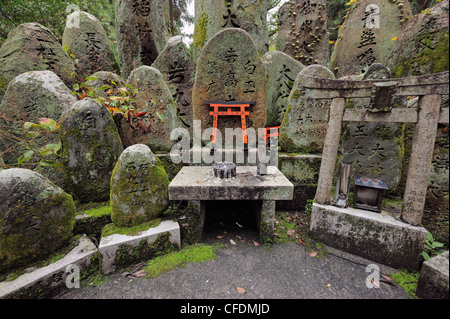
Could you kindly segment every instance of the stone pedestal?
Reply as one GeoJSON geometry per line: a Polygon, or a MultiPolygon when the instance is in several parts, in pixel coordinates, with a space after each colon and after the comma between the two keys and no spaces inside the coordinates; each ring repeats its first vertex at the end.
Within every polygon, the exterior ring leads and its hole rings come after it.
{"type": "Polygon", "coordinates": [[[268,174],[263,176],[257,174],[255,166],[236,166],[236,179],[220,179],[213,176],[211,166],[191,167],[186,166],[182,168],[178,174],[169,185],[169,200],[176,200],[199,201],[200,205],[197,206],[200,211],[201,220],[198,222],[203,226],[206,211],[205,206],[207,201],[228,201],[251,200],[257,201],[256,207],[259,224],[260,238],[262,243],[266,243],[272,238],[274,230],[275,207],[276,201],[285,200],[292,200],[293,196],[293,185],[275,166],[268,166],[268,174]]]}
{"type": "Polygon", "coordinates": [[[330,246],[394,268],[405,268],[409,270],[418,270],[427,233],[425,228],[409,225],[383,213],[377,213],[351,208],[341,208],[313,203],[310,231],[312,237],[330,246]]]}
{"type": "Polygon", "coordinates": [[[441,255],[431,258],[423,264],[418,283],[416,294],[419,298],[426,299],[449,299],[449,250],[441,255]]]}

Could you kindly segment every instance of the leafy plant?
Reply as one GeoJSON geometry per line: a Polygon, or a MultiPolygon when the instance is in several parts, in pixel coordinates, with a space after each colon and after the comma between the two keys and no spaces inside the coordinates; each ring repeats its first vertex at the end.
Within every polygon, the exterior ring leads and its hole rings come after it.
{"type": "Polygon", "coordinates": [[[425,261],[430,259],[435,256],[442,254],[442,253],[446,251],[443,249],[444,245],[445,244],[435,241],[433,236],[428,230],[427,232],[427,236],[424,248],[422,255],[425,261]]]}
{"type": "Polygon", "coordinates": [[[46,139],[51,135],[56,136],[59,130],[59,123],[52,119],[48,118],[40,118],[38,124],[30,122],[24,122],[24,128],[28,131],[26,135],[25,146],[26,150],[22,156],[18,158],[18,165],[20,166],[25,164],[36,158],[39,164],[36,168],[38,171],[40,167],[54,167],[60,171],[62,171],[62,157],[60,153],[61,147],[61,143],[57,137],[50,140],[58,140],[58,143],[48,143],[42,147],[40,143],[34,143],[35,139],[45,135],[46,139]]]}

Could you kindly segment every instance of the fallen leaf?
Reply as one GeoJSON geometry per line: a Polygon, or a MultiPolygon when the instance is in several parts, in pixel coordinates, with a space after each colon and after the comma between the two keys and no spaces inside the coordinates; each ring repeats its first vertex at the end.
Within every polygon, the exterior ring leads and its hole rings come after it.
{"type": "Polygon", "coordinates": [[[138,278],[144,277],[147,276],[147,272],[145,270],[141,270],[132,274],[138,278]]]}
{"type": "Polygon", "coordinates": [[[306,245],[306,243],[300,238],[299,237],[299,242],[304,245],[306,245]]]}
{"type": "Polygon", "coordinates": [[[231,239],[230,238],[230,243],[233,245],[238,245],[231,239]]]}
{"type": "Polygon", "coordinates": [[[225,237],[226,236],[217,236],[217,239],[221,239],[225,237]]]}
{"type": "Polygon", "coordinates": [[[246,291],[244,288],[238,287],[237,286],[237,291],[242,294],[247,292],[246,291]]]}
{"type": "Polygon", "coordinates": [[[311,257],[316,257],[317,256],[317,252],[315,251],[311,251],[308,255],[311,257]]]}
{"type": "Polygon", "coordinates": [[[200,181],[196,181],[196,183],[200,183],[200,181]]]}
{"type": "Polygon", "coordinates": [[[379,283],[378,285],[372,277],[371,281],[376,287],[380,288],[379,283]]]}
{"type": "Polygon", "coordinates": [[[331,287],[331,284],[327,284],[327,287],[331,287]]]}
{"type": "Polygon", "coordinates": [[[182,226],[186,228],[189,227],[189,223],[183,223],[182,226]]]}
{"type": "Polygon", "coordinates": [[[259,246],[259,243],[255,241],[253,241],[254,246],[259,246]]]}
{"type": "Polygon", "coordinates": [[[278,233],[274,232],[273,235],[277,237],[281,237],[280,236],[278,233]]]}
{"type": "Polygon", "coordinates": [[[295,229],[290,229],[292,230],[288,230],[287,233],[288,237],[292,237],[295,232],[295,229]]]}

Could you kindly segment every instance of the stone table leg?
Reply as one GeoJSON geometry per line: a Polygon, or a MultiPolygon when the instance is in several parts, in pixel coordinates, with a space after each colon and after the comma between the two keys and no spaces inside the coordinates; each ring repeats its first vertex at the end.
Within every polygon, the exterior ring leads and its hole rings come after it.
{"type": "Polygon", "coordinates": [[[261,205],[259,210],[260,212],[259,217],[260,215],[259,222],[260,240],[262,244],[268,244],[272,242],[274,234],[275,226],[275,211],[276,201],[264,200],[258,205],[261,205]]]}

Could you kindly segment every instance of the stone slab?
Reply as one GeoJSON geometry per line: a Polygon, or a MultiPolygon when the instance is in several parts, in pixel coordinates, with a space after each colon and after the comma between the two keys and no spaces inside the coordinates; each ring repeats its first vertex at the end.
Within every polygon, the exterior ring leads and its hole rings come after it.
{"type": "MultiPolygon", "coordinates": [[[[96,247],[88,237],[85,235],[80,238],[78,246],[71,251],[63,258],[49,265],[28,273],[26,273],[14,280],[9,282],[0,282],[0,299],[5,299],[13,296],[23,290],[32,293],[34,286],[38,285],[42,287],[43,283],[48,283],[53,287],[57,285],[65,286],[67,276],[72,273],[66,271],[67,267],[71,265],[76,265],[80,268],[80,272],[88,268],[91,262],[91,257],[98,251],[96,247]],[[56,278],[59,278],[58,282],[54,283],[56,278]]],[[[35,298],[39,296],[27,295],[24,298],[35,298]]]]}
{"type": "Polygon", "coordinates": [[[126,235],[116,234],[105,237],[100,240],[99,250],[102,255],[102,271],[107,274],[112,272],[116,269],[114,263],[116,256],[116,252],[121,245],[138,246],[142,240],[146,240],[148,244],[153,243],[158,237],[158,236],[167,232],[171,233],[170,242],[181,248],[181,243],[180,228],[178,222],[168,221],[162,221],[159,226],[151,228],[136,235],[126,235]]]}
{"type": "Polygon", "coordinates": [[[189,166],[183,167],[176,177],[172,181],[169,185],[169,200],[291,200],[293,197],[293,185],[275,166],[268,166],[268,175],[257,175],[257,166],[236,166],[236,172],[237,174],[235,179],[219,179],[212,176],[212,166],[189,166]]]}
{"type": "Polygon", "coordinates": [[[341,208],[313,203],[310,231],[311,229],[311,237],[333,247],[380,263],[395,268],[405,268],[409,270],[417,270],[420,264],[421,256],[427,234],[426,229],[410,225],[397,220],[390,216],[352,208],[341,208]]]}
{"type": "Polygon", "coordinates": [[[420,298],[425,299],[449,299],[449,251],[446,252],[428,260],[423,263],[417,287],[416,295],[420,298]]]}

